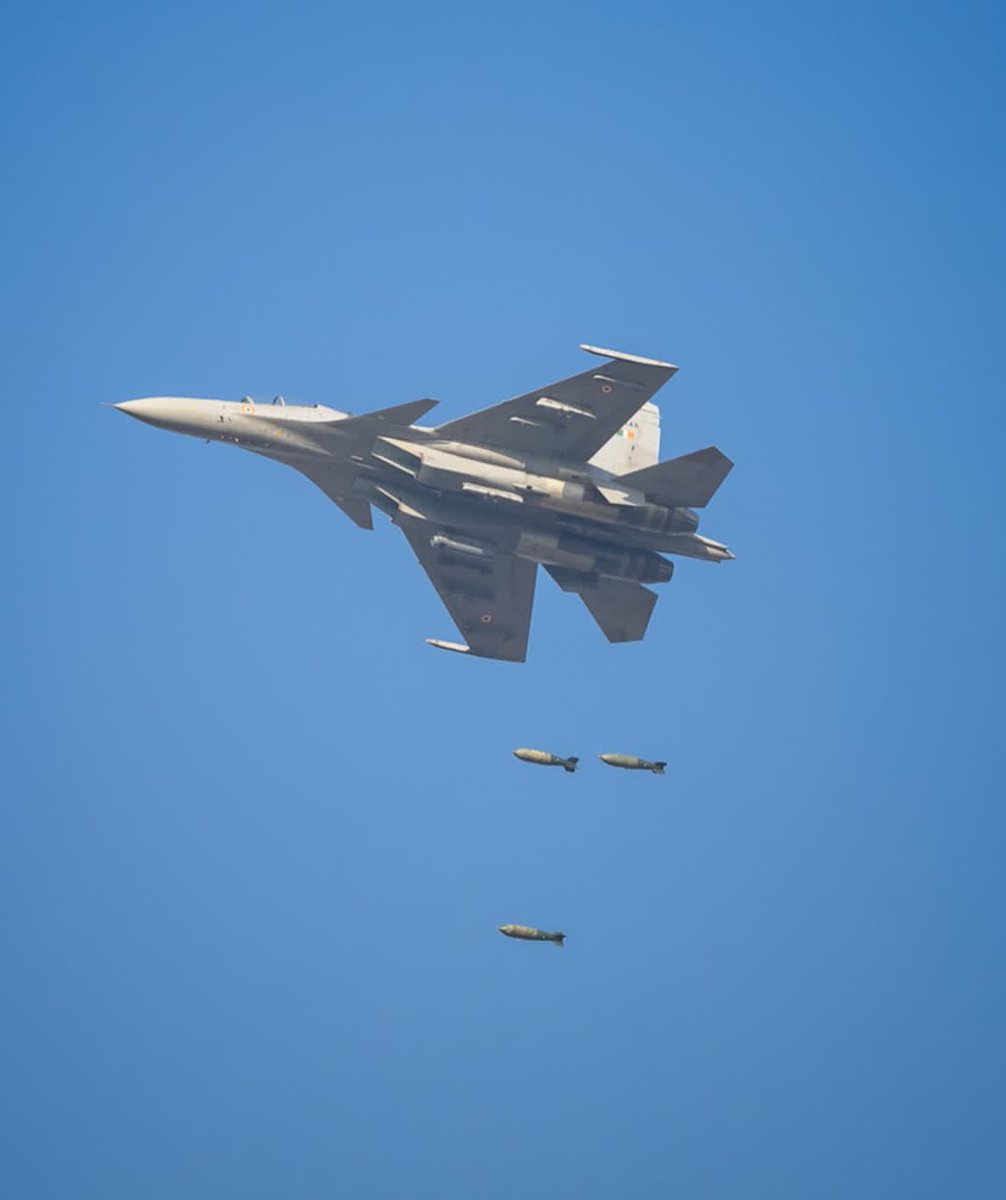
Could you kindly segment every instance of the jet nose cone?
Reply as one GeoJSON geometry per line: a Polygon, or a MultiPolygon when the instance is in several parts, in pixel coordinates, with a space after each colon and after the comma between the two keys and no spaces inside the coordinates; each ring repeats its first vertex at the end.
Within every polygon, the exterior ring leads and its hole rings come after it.
{"type": "Polygon", "coordinates": [[[143,421],[153,422],[159,419],[163,420],[166,415],[164,401],[152,399],[137,399],[118,403],[114,405],[117,410],[143,421]]]}
{"type": "Polygon", "coordinates": [[[121,402],[114,405],[117,410],[146,423],[171,429],[177,429],[184,426],[190,414],[191,403],[183,398],[169,397],[150,397],[121,402]]]}

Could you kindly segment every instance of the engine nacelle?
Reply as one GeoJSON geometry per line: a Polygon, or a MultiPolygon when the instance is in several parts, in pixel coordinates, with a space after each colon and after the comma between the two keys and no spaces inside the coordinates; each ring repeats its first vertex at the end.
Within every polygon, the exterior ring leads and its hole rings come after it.
{"type": "Polygon", "coordinates": [[[619,510],[621,522],[645,529],[663,533],[695,533],[699,524],[699,516],[692,509],[684,507],[667,508],[662,506],[647,503],[639,506],[623,508],[619,510]]]}
{"type": "Polygon", "coordinates": [[[675,565],[658,554],[634,551],[618,552],[606,552],[597,555],[593,569],[595,573],[608,578],[619,579],[642,583],[662,583],[671,579],[675,565]]]}

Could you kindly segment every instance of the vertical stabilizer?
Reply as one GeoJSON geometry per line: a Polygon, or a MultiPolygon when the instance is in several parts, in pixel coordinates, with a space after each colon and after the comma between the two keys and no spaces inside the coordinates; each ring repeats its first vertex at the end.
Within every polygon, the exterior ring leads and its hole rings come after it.
{"type": "Polygon", "coordinates": [[[659,456],[660,430],[660,412],[655,403],[648,402],[589,460],[591,464],[618,475],[644,469],[657,463],[659,456]]]}

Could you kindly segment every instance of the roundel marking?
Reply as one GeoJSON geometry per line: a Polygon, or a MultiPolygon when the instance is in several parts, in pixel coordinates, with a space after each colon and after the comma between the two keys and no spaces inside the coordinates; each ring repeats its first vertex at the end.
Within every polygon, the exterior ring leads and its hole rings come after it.
{"type": "Polygon", "coordinates": [[[492,619],[492,615],[489,613],[483,613],[480,618],[481,622],[485,624],[491,623],[492,619]]]}
{"type": "Polygon", "coordinates": [[[606,394],[611,393],[612,389],[611,384],[607,383],[601,383],[600,388],[601,392],[606,394]]]}

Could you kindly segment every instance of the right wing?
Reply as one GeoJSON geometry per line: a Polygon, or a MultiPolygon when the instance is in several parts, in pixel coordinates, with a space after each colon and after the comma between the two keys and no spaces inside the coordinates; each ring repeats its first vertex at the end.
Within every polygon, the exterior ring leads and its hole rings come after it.
{"type": "Polygon", "coordinates": [[[669,363],[586,346],[580,348],[611,360],[595,369],[549,384],[506,402],[437,427],[437,435],[462,442],[483,444],[506,450],[586,462],[605,445],[678,369],[669,363]]]}
{"type": "Polygon", "coordinates": [[[610,642],[638,641],[644,637],[657,596],[654,592],[635,582],[596,577],[561,568],[545,567],[563,590],[578,593],[597,624],[610,642]]]}
{"type": "Polygon", "coordinates": [[[402,529],[420,563],[428,575],[472,653],[478,656],[518,662],[525,661],[536,578],[536,563],[502,554],[479,557],[457,553],[431,544],[431,539],[443,531],[434,523],[399,515],[394,520],[402,529]]]}

